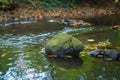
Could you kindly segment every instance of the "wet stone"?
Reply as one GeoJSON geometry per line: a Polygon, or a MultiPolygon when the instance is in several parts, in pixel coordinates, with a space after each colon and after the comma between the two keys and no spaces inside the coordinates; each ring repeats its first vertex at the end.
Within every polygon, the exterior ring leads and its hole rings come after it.
{"type": "Polygon", "coordinates": [[[102,49],[99,49],[92,51],[87,54],[91,56],[94,57],[104,57],[104,55],[105,51],[102,49]]]}
{"type": "Polygon", "coordinates": [[[120,53],[116,50],[112,49],[114,50],[106,50],[102,49],[98,49],[90,52],[88,52],[88,55],[93,56],[91,57],[103,58],[106,60],[120,60],[120,53]]]}
{"type": "Polygon", "coordinates": [[[48,41],[45,47],[45,51],[47,56],[50,57],[65,57],[66,56],[79,57],[79,53],[83,50],[84,46],[82,43],[82,42],[75,38],[70,35],[63,33],[61,33],[55,36],[50,40],[48,41]]]}
{"type": "Polygon", "coordinates": [[[104,58],[107,60],[120,60],[120,55],[118,51],[114,50],[109,50],[105,52],[105,54],[104,58]]]}

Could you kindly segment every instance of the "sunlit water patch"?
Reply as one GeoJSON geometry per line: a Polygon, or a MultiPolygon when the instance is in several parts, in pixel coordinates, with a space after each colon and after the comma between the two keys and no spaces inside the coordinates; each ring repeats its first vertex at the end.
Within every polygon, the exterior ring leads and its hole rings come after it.
{"type": "Polygon", "coordinates": [[[49,37],[53,36],[54,33],[49,33],[41,34],[41,33],[37,35],[32,34],[30,35],[16,36],[12,34],[8,34],[0,35],[1,39],[0,40],[0,58],[1,58],[0,65],[0,73],[1,71],[0,78],[2,80],[34,80],[53,80],[51,76],[51,72],[50,67],[44,67],[46,66],[50,65],[49,64],[44,56],[45,55],[41,53],[41,49],[43,48],[44,44],[49,37]],[[4,67],[5,66],[7,67],[4,67]]]}
{"type": "Polygon", "coordinates": [[[0,43],[1,47],[0,45],[1,49],[3,47],[9,46],[21,48],[34,45],[41,44],[41,45],[45,43],[48,38],[53,36],[55,34],[53,33],[49,33],[41,34],[41,33],[37,35],[32,34],[30,35],[16,36],[15,36],[11,34],[6,34],[3,36],[0,35],[1,39],[0,40],[1,45],[0,43]]]}
{"type": "MultiPolygon", "coordinates": [[[[4,75],[2,79],[7,80],[45,80],[43,79],[48,80],[53,80],[51,75],[51,71],[48,69],[45,70],[45,66],[44,68],[43,65],[46,66],[49,64],[44,61],[44,64],[41,58],[40,61],[39,60],[37,66],[34,65],[36,60],[34,61],[29,60],[25,59],[26,57],[26,54],[23,53],[25,52],[21,53],[22,54],[18,56],[18,57],[13,64],[14,66],[9,68],[4,75]],[[42,65],[41,67],[41,63],[43,63],[42,65]]],[[[33,57],[30,57],[31,52],[30,54],[29,52],[29,55],[27,57],[31,58],[33,57]]],[[[33,52],[32,54],[34,54],[33,52]]]]}
{"type": "Polygon", "coordinates": [[[1,63],[0,70],[1,71],[0,78],[2,80],[45,80],[43,79],[48,80],[53,80],[51,74],[51,70],[53,68],[48,65],[51,63],[47,62],[47,61],[45,57],[44,58],[44,53],[43,55],[39,49],[38,51],[38,48],[41,49],[39,45],[39,47],[35,47],[35,48],[31,46],[31,47],[28,48],[24,47],[20,48],[22,47],[17,47],[17,48],[13,46],[13,48],[12,46],[10,51],[10,48],[6,48],[6,50],[1,49],[3,50],[1,54],[1,55],[0,59],[1,57],[0,65],[1,63]],[[8,53],[7,51],[8,49],[8,53]],[[7,67],[4,67],[5,66],[7,67]]]}

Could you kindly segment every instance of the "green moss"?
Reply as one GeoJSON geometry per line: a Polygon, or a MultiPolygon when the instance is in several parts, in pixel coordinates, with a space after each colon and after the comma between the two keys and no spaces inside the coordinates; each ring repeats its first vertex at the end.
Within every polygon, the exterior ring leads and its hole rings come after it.
{"type": "Polygon", "coordinates": [[[82,49],[84,48],[82,42],[75,38],[70,35],[63,33],[61,33],[57,35],[47,42],[46,47],[47,47],[53,50],[54,51],[58,50],[59,49],[67,49],[71,46],[73,46],[76,50],[79,49],[77,50],[82,49]]]}

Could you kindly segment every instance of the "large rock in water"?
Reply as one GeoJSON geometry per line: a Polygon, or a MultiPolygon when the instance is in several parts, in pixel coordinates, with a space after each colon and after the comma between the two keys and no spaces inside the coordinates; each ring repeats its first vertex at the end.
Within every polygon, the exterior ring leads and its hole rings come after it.
{"type": "Polygon", "coordinates": [[[61,33],[57,35],[47,42],[46,47],[45,45],[45,49],[46,55],[55,55],[55,57],[65,57],[66,56],[79,57],[79,53],[83,50],[84,46],[82,43],[82,42],[75,38],[70,35],[63,33],[61,33]]]}

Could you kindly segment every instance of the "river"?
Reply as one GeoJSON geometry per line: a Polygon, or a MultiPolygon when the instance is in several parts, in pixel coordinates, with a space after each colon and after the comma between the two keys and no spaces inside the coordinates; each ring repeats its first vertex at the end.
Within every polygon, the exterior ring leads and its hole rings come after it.
{"type": "MultiPolygon", "coordinates": [[[[99,42],[108,40],[114,45],[120,48],[120,31],[115,31],[111,29],[111,28],[113,24],[109,25],[105,24],[103,20],[104,25],[99,25],[98,23],[94,21],[97,25],[92,26],[88,27],[79,26],[78,28],[73,28],[63,25],[56,23],[51,23],[46,21],[48,20],[42,20],[31,24],[21,24],[17,25],[17,24],[12,25],[3,27],[0,27],[0,80],[120,80],[120,62],[118,61],[106,61],[102,59],[95,58],[85,62],[83,60],[79,59],[47,59],[44,55],[44,47],[46,42],[55,35],[62,32],[70,34],[82,41],[85,45],[90,44],[98,43],[99,42]],[[94,41],[89,41],[89,40],[93,40],[94,41]]],[[[111,22],[110,18],[106,19],[111,22]]],[[[88,20],[92,20],[94,19],[90,19],[88,20]]]]}

